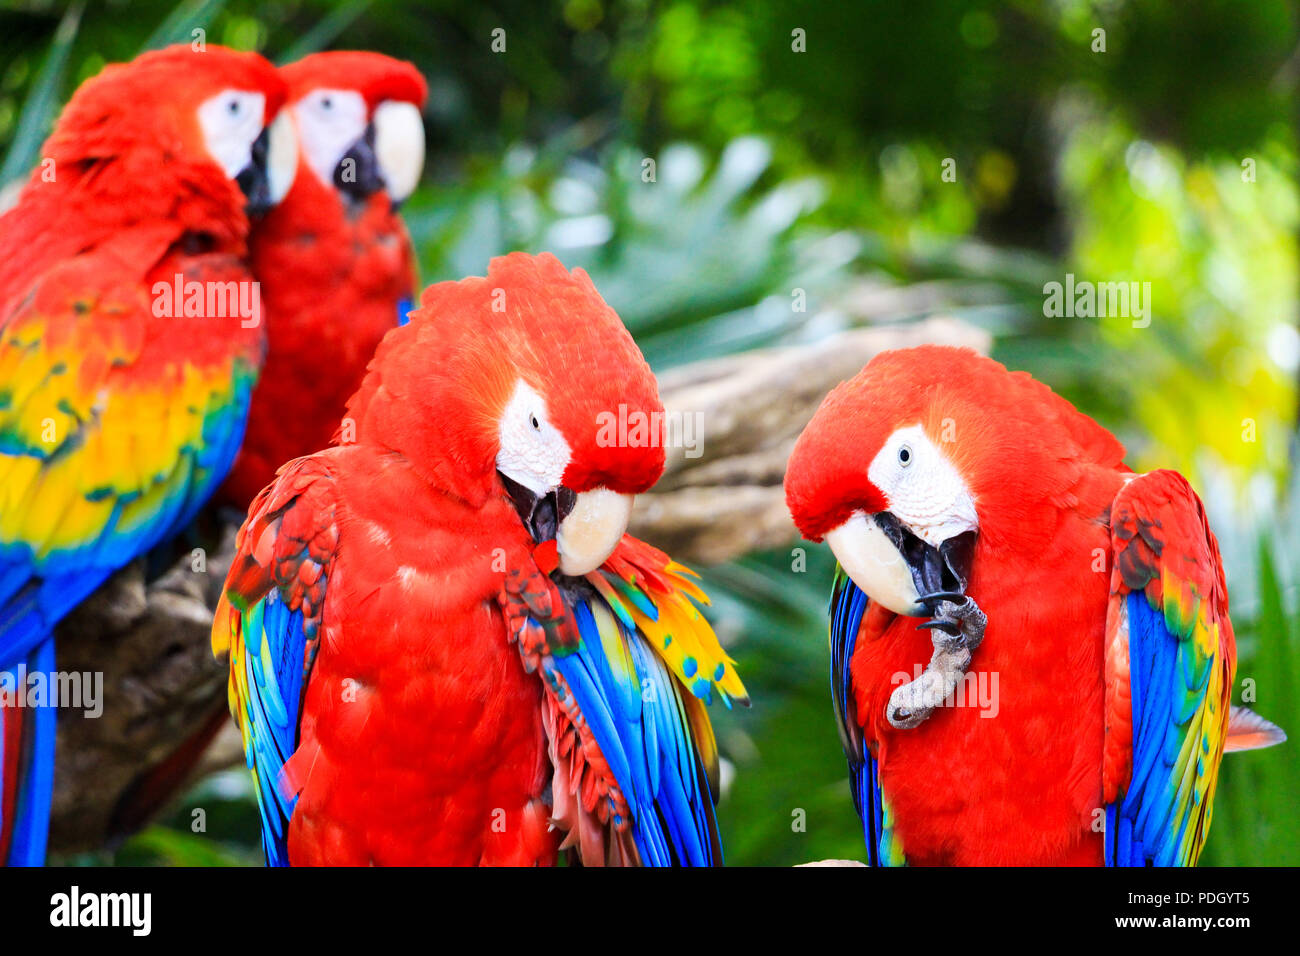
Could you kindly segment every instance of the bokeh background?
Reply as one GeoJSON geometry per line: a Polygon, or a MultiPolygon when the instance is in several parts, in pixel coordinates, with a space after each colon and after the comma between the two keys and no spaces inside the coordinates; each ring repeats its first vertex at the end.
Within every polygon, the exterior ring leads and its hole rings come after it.
{"type": "MultiPolygon", "coordinates": [[[[549,250],[588,270],[658,369],[763,345],[809,341],[851,326],[951,314],[990,331],[994,357],[1043,379],[1124,439],[1134,468],[1178,467],[1200,488],[1223,546],[1243,677],[1253,679],[1258,710],[1300,734],[1300,485],[1297,481],[1297,262],[1300,51],[1295,7],[1280,0],[1046,0],[830,4],[797,0],[598,0],[453,2],[0,2],[0,187],[26,175],[62,101],[105,64],[204,30],[208,42],[261,51],[280,63],[325,48],[369,48],[414,61],[430,80],[426,177],[404,209],[427,282],[483,272],[490,256],[514,249],[549,250]],[[1045,317],[1044,283],[1078,279],[1151,282],[1152,323],[1045,317]],[[807,311],[791,311],[793,289],[806,290],[807,311]],[[491,51],[495,29],[505,29],[506,52],[491,51]],[[655,160],[655,183],[642,182],[644,159],[655,160]]],[[[810,547],[808,572],[794,575],[788,549],[703,570],[715,620],[756,702],[741,714],[714,714],[728,771],[720,812],[730,864],[780,864],[864,855],[828,701],[825,605],[832,566],[827,551],[810,547]]],[[[1300,764],[1294,743],[1225,760],[1206,864],[1300,864],[1300,764]]],[[[64,863],[259,863],[256,813],[246,775],[238,768],[202,780],[163,821],[114,848],[64,863]],[[190,807],[207,809],[207,832],[192,833],[190,807]]]]}

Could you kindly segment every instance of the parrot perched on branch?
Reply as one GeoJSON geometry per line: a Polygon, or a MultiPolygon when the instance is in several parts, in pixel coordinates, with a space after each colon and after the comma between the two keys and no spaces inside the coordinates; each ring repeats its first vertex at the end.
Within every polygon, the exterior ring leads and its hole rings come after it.
{"type": "Polygon", "coordinates": [[[550,864],[568,847],[586,864],[715,864],[722,858],[713,806],[717,793],[717,751],[704,704],[715,694],[728,706],[747,697],[732,664],[694,602],[705,600],[686,569],[624,533],[635,494],[649,489],[664,469],[663,414],[654,377],[625,328],[580,269],[570,273],[553,257],[515,254],[492,261],[487,276],[428,287],[409,323],[387,333],[348,408],[357,439],[287,464],[251,506],[213,626],[214,651],[230,653],[230,700],[257,788],[269,864],[550,864]]]}
{"type": "Polygon", "coordinates": [[[283,462],[327,447],[381,337],[406,317],[417,289],[413,246],[396,208],[416,187],[424,162],[424,132],[420,111],[426,96],[426,82],[414,66],[374,52],[337,51],[313,54],[279,70],[288,87],[287,108],[299,142],[299,170],[288,195],[256,226],[251,239],[251,264],[260,284],[267,315],[268,353],[254,392],[245,441],[221,495],[244,510],[283,462]]]}
{"type": "MultiPolygon", "coordinates": [[[[111,66],[76,90],[44,147],[43,160],[0,225],[0,667],[14,679],[11,688],[26,703],[30,677],[55,672],[52,628],[117,569],[184,528],[226,475],[241,440],[250,394],[264,348],[256,290],[246,263],[249,217],[285,194],[297,164],[289,127],[272,122],[286,96],[283,81],[262,57],[210,47],[200,53],[185,45],[143,55],[129,64],[111,66]]],[[[44,861],[54,757],[54,702],[33,697],[30,706],[0,706],[0,859],[18,865],[44,861]]]]}
{"type": "MultiPolygon", "coordinates": [[[[286,196],[255,223],[249,241],[251,267],[261,289],[268,351],[253,392],[244,439],[230,473],[214,500],[245,510],[283,462],[327,447],[378,343],[387,331],[404,321],[416,292],[415,255],[397,208],[415,188],[424,162],[424,131],[420,111],[427,93],[424,79],[413,65],[376,53],[360,51],[334,51],[310,55],[278,70],[288,89],[284,112],[298,143],[298,171],[286,196]]],[[[186,782],[211,741],[225,724],[219,702],[212,718],[164,760],[144,771],[114,816],[132,829],[153,815],[186,782]]]]}
{"type": "Polygon", "coordinates": [[[850,769],[850,786],[873,864],[1194,865],[1206,839],[1219,764],[1224,751],[1267,746],[1286,739],[1278,727],[1231,703],[1236,651],[1220,555],[1200,501],[1183,476],[1165,469],[1136,475],[1123,464],[1124,448],[1111,434],[1040,383],[967,350],[930,346],[883,353],[828,396],[793,448],[785,483],[788,506],[803,536],[828,543],[839,562],[830,605],[832,699],[850,769]]]}

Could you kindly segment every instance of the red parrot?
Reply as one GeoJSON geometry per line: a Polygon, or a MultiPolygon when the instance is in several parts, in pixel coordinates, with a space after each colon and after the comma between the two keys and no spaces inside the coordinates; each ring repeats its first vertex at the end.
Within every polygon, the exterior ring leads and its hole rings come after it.
{"type": "MultiPolygon", "coordinates": [[[[287,189],[297,163],[288,127],[271,123],[286,96],[282,80],[264,58],[211,47],[200,53],[185,45],[143,55],[129,64],[110,66],[76,90],[44,147],[42,162],[0,225],[0,668],[29,690],[55,671],[53,627],[117,569],[183,529],[224,478],[241,440],[251,391],[264,348],[255,283],[246,265],[249,211],[261,211],[287,189]]],[[[44,860],[53,772],[55,701],[33,697],[31,706],[0,706],[0,860],[33,865],[44,860]]]]}
{"type": "Polygon", "coordinates": [[[832,698],[850,768],[851,788],[873,864],[1193,865],[1206,839],[1222,753],[1281,742],[1282,731],[1248,711],[1230,705],[1236,655],[1222,564],[1200,500],[1182,475],[1164,469],[1137,475],[1123,464],[1124,448],[1110,433],[1031,377],[966,350],[930,346],[881,354],[827,397],[792,451],[785,484],[789,510],[804,537],[829,544],[839,563],[831,601],[832,698]]]}
{"type": "Polygon", "coordinates": [[[346,401],[360,384],[368,362],[383,335],[406,316],[417,288],[413,246],[396,208],[414,190],[423,166],[424,136],[421,114],[427,84],[413,65],[371,52],[316,53],[279,70],[289,89],[288,109],[299,143],[299,169],[288,195],[259,223],[251,238],[252,262],[267,313],[268,355],[253,396],[245,440],[222,495],[243,510],[283,462],[328,446],[342,418],[346,401]]]}
{"type": "Polygon", "coordinates": [[[704,705],[716,690],[727,705],[746,698],[738,676],[692,599],[704,600],[682,566],[624,534],[634,495],[649,488],[663,471],[663,414],[655,379],[625,328],[580,269],[570,273],[554,257],[517,254],[492,261],[487,276],[431,286],[408,324],[388,332],[348,410],[357,439],[287,464],[251,505],[214,625],[214,651],[230,651],[230,701],[257,785],[267,859],[270,864],[550,864],[569,846],[588,864],[708,864],[722,861],[715,818],[717,753],[704,705]]]}
{"type": "MultiPolygon", "coordinates": [[[[404,320],[417,290],[414,249],[397,209],[414,189],[422,169],[425,137],[420,113],[427,87],[416,67],[378,53],[342,51],[313,54],[279,70],[289,90],[285,111],[298,141],[298,170],[288,194],[255,225],[250,240],[252,268],[261,285],[269,350],[253,393],[243,445],[217,500],[244,510],[282,463],[328,446],[383,334],[404,320]]],[[[207,746],[224,725],[219,704],[213,718],[166,759],[143,772],[115,813],[117,825],[129,832],[151,817],[189,778],[207,746]]]]}

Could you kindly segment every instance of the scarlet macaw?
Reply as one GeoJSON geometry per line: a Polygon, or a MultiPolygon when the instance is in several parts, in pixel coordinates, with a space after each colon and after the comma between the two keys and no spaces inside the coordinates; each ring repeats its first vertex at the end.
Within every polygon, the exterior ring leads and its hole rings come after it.
{"type": "Polygon", "coordinates": [[[1193,865],[1206,839],[1219,763],[1223,752],[1284,740],[1281,730],[1246,710],[1230,706],[1235,647],[1218,547],[1196,494],[1182,476],[1165,469],[1137,475],[1123,464],[1124,448],[1110,433],[1033,379],[966,350],[930,346],[882,354],[828,396],[791,452],[785,487],[790,510],[804,537],[828,543],[839,561],[831,602],[832,698],[850,768],[850,781],[872,864],[1024,864],[1193,865]],[[974,707],[974,687],[997,692],[974,707]]]}
{"type": "Polygon", "coordinates": [[[406,317],[416,290],[415,256],[397,207],[414,190],[423,166],[424,134],[420,112],[427,86],[414,66],[376,53],[342,51],[313,54],[279,70],[289,89],[288,112],[299,140],[299,170],[288,195],[254,228],[250,260],[261,287],[267,314],[268,355],[254,392],[245,441],[221,495],[244,509],[284,462],[328,446],[342,418],[346,401],[360,384],[367,364],[383,335],[406,317]]]}
{"type": "Polygon", "coordinates": [[[230,701],[257,786],[267,861],[272,864],[551,864],[569,846],[587,863],[708,864],[722,861],[714,813],[717,752],[704,705],[715,689],[726,704],[745,700],[744,687],[693,600],[705,600],[685,569],[624,533],[634,496],[654,484],[664,465],[657,383],[626,329],[580,270],[570,273],[553,257],[516,254],[492,261],[487,276],[427,288],[409,324],[388,332],[348,410],[357,438],[287,465],[250,509],[213,627],[214,651],[230,651],[230,701]],[[617,435],[610,417],[647,427],[617,435]]]}
{"type": "MultiPolygon", "coordinates": [[[[76,90],[44,148],[43,161],[0,224],[0,634],[0,664],[23,695],[29,673],[51,674],[55,666],[52,628],[119,567],[184,528],[223,478],[238,447],[264,342],[245,258],[249,216],[284,194],[296,164],[289,130],[270,124],[285,96],[283,81],[262,57],[210,47],[200,53],[185,45],[143,55],[129,64],[111,66],[76,90]]],[[[19,865],[44,861],[54,757],[53,706],[0,708],[0,859],[19,865]]]]}
{"type": "MultiPolygon", "coordinates": [[[[279,70],[289,90],[284,111],[298,142],[298,171],[286,196],[255,223],[250,238],[250,262],[261,289],[268,351],[252,396],[244,439],[229,476],[215,498],[244,510],[282,463],[328,446],[382,336],[407,317],[416,289],[415,251],[397,209],[414,189],[422,169],[425,137],[420,113],[427,87],[415,66],[374,52],[334,51],[310,55],[279,70]]],[[[148,818],[181,786],[225,722],[220,710],[172,754],[137,778],[116,817],[133,825],[148,818]]]]}

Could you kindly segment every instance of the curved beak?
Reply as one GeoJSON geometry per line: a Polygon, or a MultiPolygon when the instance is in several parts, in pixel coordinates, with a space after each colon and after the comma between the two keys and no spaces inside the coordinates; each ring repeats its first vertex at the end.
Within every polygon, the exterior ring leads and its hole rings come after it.
{"type": "Polygon", "coordinates": [[[286,195],[293,181],[297,165],[297,140],[286,114],[282,111],[268,128],[264,129],[252,145],[249,164],[235,176],[236,182],[246,197],[246,213],[254,217],[263,215],[286,195]]]}
{"type": "Polygon", "coordinates": [[[577,495],[577,501],[570,514],[561,521],[557,537],[561,571],[566,575],[577,576],[585,575],[599,567],[609,558],[626,532],[635,498],[631,495],[598,488],[577,495]]]}
{"type": "Polygon", "coordinates": [[[498,471],[498,476],[502,482],[518,514],[535,542],[540,543],[556,538],[560,524],[573,510],[577,497],[571,490],[562,486],[540,495],[502,472],[498,471]]]}
{"type": "Polygon", "coordinates": [[[554,539],[557,546],[560,571],[567,576],[580,577],[600,567],[614,551],[626,531],[635,497],[599,488],[577,494],[563,485],[540,495],[502,473],[498,473],[511,500],[534,541],[539,544],[554,539]]]}
{"type": "Polygon", "coordinates": [[[888,512],[869,515],[859,512],[824,537],[842,568],[870,599],[903,616],[928,616],[935,601],[964,594],[968,581],[976,534],[972,531],[963,532],[934,546],[921,539],[888,512]]]}
{"type": "Polygon", "coordinates": [[[388,193],[394,206],[401,204],[414,191],[422,172],[425,153],[425,134],[423,120],[419,110],[413,103],[385,101],[376,106],[372,122],[374,133],[374,153],[388,193]]]}

